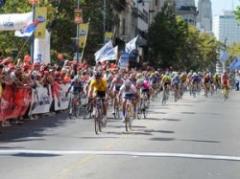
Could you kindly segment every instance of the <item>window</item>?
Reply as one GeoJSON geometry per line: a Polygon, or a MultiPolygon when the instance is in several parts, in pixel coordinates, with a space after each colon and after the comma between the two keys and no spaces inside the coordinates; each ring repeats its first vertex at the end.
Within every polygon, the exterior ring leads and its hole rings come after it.
{"type": "Polygon", "coordinates": [[[155,0],[155,6],[158,6],[159,2],[159,0],[155,0]]]}

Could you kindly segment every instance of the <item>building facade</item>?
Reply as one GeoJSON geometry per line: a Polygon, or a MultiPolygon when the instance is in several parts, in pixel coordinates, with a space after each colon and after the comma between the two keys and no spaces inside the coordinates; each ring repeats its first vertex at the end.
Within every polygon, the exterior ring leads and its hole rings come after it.
{"type": "Polygon", "coordinates": [[[212,4],[210,0],[199,0],[198,5],[198,11],[199,11],[197,19],[197,23],[200,30],[204,32],[208,32],[211,33],[212,31],[212,4]]]}
{"type": "Polygon", "coordinates": [[[240,42],[240,26],[238,22],[235,17],[234,12],[230,11],[225,11],[222,15],[218,16],[215,16],[213,20],[213,32],[215,36],[217,39],[218,40],[224,43],[226,42],[229,45],[235,43],[240,42]]]}
{"type": "Polygon", "coordinates": [[[153,21],[158,12],[160,12],[161,9],[163,5],[166,0],[128,0],[128,6],[126,10],[120,15],[120,31],[119,29],[121,39],[125,41],[128,41],[136,36],[137,35],[141,34],[139,35],[145,36],[148,30],[150,25],[153,21]]]}
{"type": "Polygon", "coordinates": [[[178,15],[182,17],[187,23],[194,25],[196,25],[197,17],[197,9],[195,5],[195,1],[193,0],[175,0],[176,11],[176,15],[178,15]]]}

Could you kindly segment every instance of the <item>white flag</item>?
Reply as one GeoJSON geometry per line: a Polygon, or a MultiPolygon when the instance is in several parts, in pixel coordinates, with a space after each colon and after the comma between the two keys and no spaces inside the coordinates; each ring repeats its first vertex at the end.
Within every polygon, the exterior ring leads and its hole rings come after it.
{"type": "Polygon", "coordinates": [[[116,48],[110,48],[112,49],[108,48],[110,49],[104,54],[100,57],[99,61],[103,62],[104,61],[117,60],[118,50],[118,46],[114,47],[116,48]]]}
{"type": "Polygon", "coordinates": [[[100,60],[102,56],[106,54],[106,52],[107,52],[113,48],[113,46],[112,41],[109,41],[109,42],[105,44],[102,48],[95,53],[95,60],[96,62],[100,60]]]}
{"type": "Polygon", "coordinates": [[[125,51],[130,54],[133,50],[137,49],[137,47],[136,43],[138,39],[138,36],[136,37],[130,41],[126,44],[125,51]]]}

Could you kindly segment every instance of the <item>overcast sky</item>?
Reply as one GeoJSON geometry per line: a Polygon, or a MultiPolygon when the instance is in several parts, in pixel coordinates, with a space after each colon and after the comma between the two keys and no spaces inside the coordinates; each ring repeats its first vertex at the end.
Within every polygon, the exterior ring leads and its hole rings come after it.
{"type": "MultiPolygon", "coordinates": [[[[236,7],[236,6],[240,5],[240,0],[211,0],[212,2],[213,15],[217,15],[222,14],[220,13],[224,10],[232,10],[233,5],[235,9],[236,7]]],[[[197,6],[197,4],[198,0],[195,0],[197,6]]]]}

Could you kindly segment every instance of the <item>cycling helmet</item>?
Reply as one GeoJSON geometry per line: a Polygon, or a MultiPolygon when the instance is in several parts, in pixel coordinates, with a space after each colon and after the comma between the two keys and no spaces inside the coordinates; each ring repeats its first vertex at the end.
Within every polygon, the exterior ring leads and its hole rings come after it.
{"type": "Polygon", "coordinates": [[[126,80],[125,83],[125,87],[129,87],[127,88],[131,87],[131,83],[132,84],[130,80],[126,80]]]}
{"type": "Polygon", "coordinates": [[[96,74],[94,75],[96,79],[98,79],[102,77],[102,72],[98,71],[94,73],[96,74]]]}

